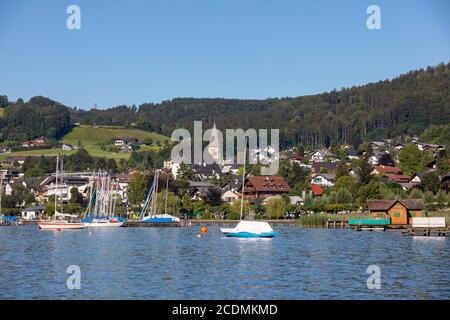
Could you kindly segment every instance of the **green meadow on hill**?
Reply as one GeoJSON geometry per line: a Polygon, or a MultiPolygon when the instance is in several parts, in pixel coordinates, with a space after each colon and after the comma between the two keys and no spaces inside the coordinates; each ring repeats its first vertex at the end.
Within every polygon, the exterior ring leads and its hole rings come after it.
{"type": "MultiPolygon", "coordinates": [[[[60,143],[70,144],[75,147],[79,146],[85,149],[93,156],[117,159],[129,159],[130,153],[104,151],[101,147],[102,144],[111,144],[115,138],[136,138],[141,142],[152,141],[151,146],[141,146],[139,151],[157,150],[167,142],[171,140],[167,137],[159,134],[138,129],[129,129],[118,126],[101,126],[81,125],[76,127],[61,139],[60,143]]],[[[55,156],[59,154],[71,154],[76,152],[75,150],[69,151],[64,151],[60,149],[46,149],[42,150],[29,150],[13,152],[6,156],[35,156],[39,155],[50,156],[55,156]]]]}

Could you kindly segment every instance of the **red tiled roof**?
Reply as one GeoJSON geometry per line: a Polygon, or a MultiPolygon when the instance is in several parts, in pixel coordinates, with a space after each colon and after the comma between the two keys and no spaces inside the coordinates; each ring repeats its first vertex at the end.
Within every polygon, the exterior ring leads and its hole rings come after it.
{"type": "Polygon", "coordinates": [[[312,184],[310,185],[312,193],[316,196],[324,195],[323,194],[323,189],[320,185],[314,184],[312,184]]]}
{"type": "Polygon", "coordinates": [[[407,208],[407,209],[412,210],[423,210],[424,208],[424,204],[422,199],[404,199],[400,200],[368,200],[368,209],[372,211],[385,211],[389,210],[392,206],[398,202],[399,202],[407,208]]]}
{"type": "Polygon", "coordinates": [[[401,169],[399,167],[385,166],[375,166],[374,169],[379,172],[382,173],[402,174],[400,173],[402,172],[401,169]]]}
{"type": "Polygon", "coordinates": [[[291,189],[283,177],[279,176],[251,176],[247,178],[247,179],[257,192],[291,192],[291,189]]]}
{"type": "Polygon", "coordinates": [[[390,174],[386,174],[385,176],[389,178],[389,180],[396,182],[408,182],[412,179],[410,178],[412,177],[404,175],[390,174]]]}

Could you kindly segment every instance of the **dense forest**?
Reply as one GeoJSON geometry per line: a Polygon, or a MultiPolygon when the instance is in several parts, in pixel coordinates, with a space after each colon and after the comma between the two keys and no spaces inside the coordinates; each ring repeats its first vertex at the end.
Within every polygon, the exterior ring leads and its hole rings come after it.
{"type": "Polygon", "coordinates": [[[120,106],[103,110],[93,109],[89,110],[71,109],[44,97],[35,97],[26,103],[21,99],[15,102],[8,102],[7,96],[0,96],[0,106],[4,111],[0,123],[1,135],[2,140],[15,140],[32,138],[42,135],[57,138],[69,131],[72,125],[77,122],[83,124],[134,126],[170,136],[175,128],[192,128],[194,120],[204,120],[204,128],[210,127],[215,120],[218,129],[233,128],[280,128],[281,147],[302,144],[307,147],[327,146],[334,142],[339,143],[351,143],[357,146],[364,141],[371,139],[418,135],[433,126],[426,134],[447,144],[448,128],[450,121],[450,63],[406,73],[396,78],[315,95],[292,98],[277,98],[262,100],[225,99],[217,98],[178,98],[160,103],[145,103],[139,106],[120,106]]]}

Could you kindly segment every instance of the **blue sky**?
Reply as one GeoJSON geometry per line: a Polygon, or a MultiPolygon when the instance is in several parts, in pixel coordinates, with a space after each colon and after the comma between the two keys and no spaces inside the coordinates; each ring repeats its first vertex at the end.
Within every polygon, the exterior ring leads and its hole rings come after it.
{"type": "Polygon", "coordinates": [[[446,0],[408,1],[349,0],[344,1],[258,0],[159,0],[133,1],[55,0],[13,1],[1,0],[0,5],[0,94],[6,94],[12,100],[43,95],[78,108],[104,108],[124,104],[130,105],[183,97],[263,98],[307,95],[394,77],[406,71],[450,61],[450,2],[446,0]],[[76,3],[81,9],[81,30],[67,30],[66,25],[66,7],[76,3]],[[367,6],[377,4],[381,9],[382,30],[368,30],[366,26],[367,6]]]}

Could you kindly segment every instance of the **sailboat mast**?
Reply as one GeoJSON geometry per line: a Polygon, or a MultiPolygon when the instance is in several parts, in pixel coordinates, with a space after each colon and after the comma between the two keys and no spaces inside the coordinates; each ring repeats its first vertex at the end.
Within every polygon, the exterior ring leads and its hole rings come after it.
{"type": "Polygon", "coordinates": [[[0,183],[0,215],[1,217],[2,207],[2,201],[3,185],[3,173],[1,174],[0,183]]]}
{"type": "Polygon", "coordinates": [[[158,205],[157,200],[158,191],[159,187],[159,172],[160,171],[156,170],[156,181],[154,193],[155,197],[154,198],[154,208],[152,208],[152,214],[154,217],[157,213],[156,210],[158,205]]]}
{"type": "Polygon", "coordinates": [[[168,192],[168,178],[167,176],[166,183],[165,198],[165,206],[164,213],[167,214],[167,208],[168,192]]]}
{"type": "Polygon", "coordinates": [[[247,145],[247,139],[245,136],[245,140],[244,157],[244,164],[242,178],[242,186],[241,197],[240,216],[240,221],[242,221],[243,215],[244,196],[244,185],[245,181],[246,163],[247,145]]]}
{"type": "MultiPolygon", "coordinates": [[[[63,161],[61,158],[61,177],[62,185],[64,188],[64,172],[63,161]]],[[[61,214],[63,214],[63,197],[61,194],[60,200],[60,204],[61,214]]]]}
{"type": "Polygon", "coordinates": [[[55,181],[55,195],[54,212],[54,220],[56,220],[57,203],[58,195],[58,179],[59,161],[59,156],[57,156],[56,163],[55,181]]]}

